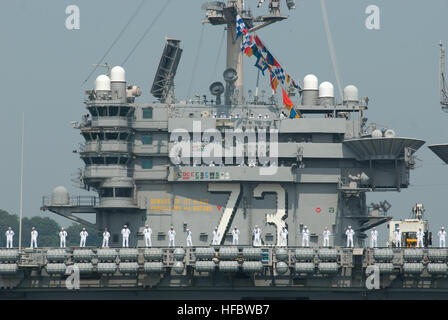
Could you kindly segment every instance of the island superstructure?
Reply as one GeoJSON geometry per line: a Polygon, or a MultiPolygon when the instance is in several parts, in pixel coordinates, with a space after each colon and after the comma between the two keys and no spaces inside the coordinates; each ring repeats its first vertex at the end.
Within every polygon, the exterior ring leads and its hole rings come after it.
{"type": "MultiPolygon", "coordinates": [[[[445,249],[366,248],[367,231],[392,219],[387,201],[367,204],[367,192],[397,192],[409,186],[411,172],[415,165],[415,153],[424,144],[423,140],[397,136],[394,130],[367,121],[368,99],[359,97],[357,86],[349,85],[344,88],[342,101],[336,101],[333,84],[310,74],[304,76],[300,86],[283,85],[285,95],[299,97],[300,104],[290,107],[278,103],[275,95],[266,98],[262,95],[246,96],[244,90],[242,36],[237,37],[237,19],[241,18],[250,33],[288,18],[282,13],[279,0],[269,0],[269,15],[256,17],[244,9],[242,0],[205,3],[206,22],[227,29],[227,56],[223,79],[210,84],[211,99],[205,94],[192,100],[182,100],[175,96],[175,77],[183,50],[179,39],[168,38],[150,90],[157,102],[139,103],[142,89],[128,80],[131,76],[120,66],[112,67],[108,73],[97,76],[93,89],[86,91],[86,112],[75,126],[85,140],[78,153],[84,164],[78,178],[82,188],[91,192],[90,196],[75,196],[61,186],[55,188],[50,196],[44,196],[41,208],[102,232],[106,227],[111,234],[110,247],[14,249],[0,250],[0,287],[6,295],[24,298],[105,298],[208,299],[233,298],[342,298],[434,296],[448,288],[446,259],[448,255],[445,249]],[[367,268],[372,267],[381,271],[381,291],[372,291],[366,286],[367,268]],[[131,229],[130,248],[121,248],[121,230],[125,224],[131,229]],[[354,248],[346,248],[345,232],[349,225],[355,231],[354,248]],[[80,290],[67,290],[66,279],[80,275],[80,290]],[[145,224],[152,228],[152,248],[146,248],[143,236],[145,224]],[[256,225],[262,229],[261,246],[253,246],[253,231],[256,225]],[[310,247],[302,247],[301,232],[306,225],[310,232],[310,247]],[[331,231],[330,247],[322,247],[325,226],[331,231]],[[175,247],[169,247],[168,231],[172,226],[176,232],[175,247]],[[232,245],[232,231],[236,226],[240,231],[238,246],[232,245]],[[285,227],[288,231],[286,246],[280,242],[280,232],[285,227]],[[95,214],[94,222],[81,218],[84,213],[95,214]],[[187,228],[191,233],[193,246],[187,246],[187,228]],[[219,236],[212,246],[212,233],[217,227],[219,236]]],[[[287,8],[294,9],[294,0],[286,0],[287,8]]]]}
{"type": "MultiPolygon", "coordinates": [[[[212,25],[224,24],[227,28],[227,68],[224,72],[225,85],[219,82],[213,83],[210,89],[216,99],[207,101],[177,102],[174,96],[174,78],[182,51],[178,40],[168,38],[151,91],[160,102],[139,104],[135,102],[141,91],[139,87],[127,83],[124,69],[118,66],[111,69],[110,75],[99,75],[85,103],[88,113],[78,127],[85,141],[79,153],[85,165],[80,176],[83,187],[98,194],[89,198],[71,197],[63,187],[56,188],[51,197],[45,198],[43,208],[98,229],[110,228],[113,245],[119,244],[119,232],[125,223],[133,230],[131,244],[137,245],[143,226],[149,223],[155,232],[154,245],[167,245],[166,233],[171,226],[182,233],[188,228],[193,231],[195,244],[206,245],[211,242],[211,232],[217,225],[221,234],[220,245],[231,244],[230,231],[235,224],[241,231],[240,244],[251,245],[252,231],[256,224],[263,228],[263,240],[266,245],[278,245],[280,229],[285,225],[289,231],[288,245],[300,245],[299,233],[306,224],[311,231],[311,245],[322,245],[322,230],[328,226],[333,235],[331,245],[342,245],[345,241],[345,230],[350,224],[356,232],[355,244],[362,247],[366,230],[385,222],[391,217],[373,214],[366,202],[367,191],[398,191],[409,186],[410,172],[414,165],[414,154],[424,142],[417,139],[396,136],[394,131],[367,126],[366,112],[368,99],[359,99],[357,87],[350,85],[345,87],[341,104],[335,100],[333,85],[327,81],[320,83],[315,75],[304,76],[300,105],[295,107],[303,117],[291,119],[280,117],[285,106],[274,103],[275,98],[263,101],[259,98],[250,101],[243,96],[241,38],[235,40],[235,17],[239,12],[248,26],[255,29],[287,18],[280,13],[277,1],[271,1],[271,15],[255,18],[242,9],[242,1],[230,1],[226,3],[213,3],[206,9],[206,17],[212,25]],[[82,221],[76,213],[96,213],[96,224],[82,221]],[[226,95],[223,104],[220,98],[221,94],[226,95]],[[265,139],[267,144],[256,143],[265,139]]],[[[177,242],[184,246],[185,238],[177,242]]]]}

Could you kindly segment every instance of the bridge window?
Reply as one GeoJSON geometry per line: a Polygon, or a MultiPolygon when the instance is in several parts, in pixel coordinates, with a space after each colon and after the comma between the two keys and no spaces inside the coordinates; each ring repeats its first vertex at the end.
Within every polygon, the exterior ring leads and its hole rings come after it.
{"type": "Polygon", "coordinates": [[[115,188],[115,197],[131,197],[132,195],[132,188],[115,188]]]}
{"type": "Polygon", "coordinates": [[[111,165],[118,164],[118,157],[107,157],[106,159],[106,163],[107,165],[111,165]]]}
{"type": "Polygon", "coordinates": [[[97,165],[101,165],[105,164],[104,158],[102,157],[92,157],[91,160],[92,158],[92,163],[97,165]]]}
{"type": "Polygon", "coordinates": [[[109,116],[118,116],[118,107],[116,106],[113,106],[109,107],[109,116]]]}
{"type": "Polygon", "coordinates": [[[143,119],[152,119],[153,117],[153,109],[151,108],[146,108],[142,109],[143,111],[143,119]]]}
{"type": "Polygon", "coordinates": [[[100,191],[100,196],[104,198],[105,197],[113,197],[113,188],[101,188],[100,191]]]}
{"type": "Polygon", "coordinates": [[[127,139],[129,135],[130,134],[126,132],[122,132],[121,134],[120,132],[120,140],[127,140],[127,139]]]}
{"type": "Polygon", "coordinates": [[[153,159],[143,159],[142,162],[142,169],[152,169],[153,167],[153,159]]]}
{"type": "Polygon", "coordinates": [[[98,110],[98,116],[103,117],[103,116],[107,116],[107,107],[99,107],[97,108],[98,110]]]}
{"type": "Polygon", "coordinates": [[[106,133],[106,139],[109,140],[114,140],[118,139],[118,133],[116,132],[110,132],[106,133]]]}
{"type": "Polygon", "coordinates": [[[94,107],[89,107],[88,109],[93,117],[99,116],[98,115],[98,113],[96,108],[94,107]]]}
{"type": "Polygon", "coordinates": [[[125,165],[128,161],[128,158],[126,157],[121,157],[119,160],[119,164],[121,165],[125,165]]]}
{"type": "Polygon", "coordinates": [[[142,139],[142,144],[145,145],[149,145],[153,144],[153,139],[152,135],[143,135],[141,141],[142,139]]]}
{"type": "Polygon", "coordinates": [[[129,115],[128,114],[130,109],[129,107],[121,107],[120,110],[120,115],[121,117],[125,117],[129,115]]]}

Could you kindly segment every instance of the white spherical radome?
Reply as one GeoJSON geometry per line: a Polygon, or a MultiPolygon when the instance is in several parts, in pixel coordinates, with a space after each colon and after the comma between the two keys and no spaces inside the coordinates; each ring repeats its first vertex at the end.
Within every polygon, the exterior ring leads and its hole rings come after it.
{"type": "Polygon", "coordinates": [[[322,82],[319,86],[319,97],[322,98],[333,98],[334,96],[334,87],[332,83],[325,81],[326,82],[322,82]]]}
{"type": "Polygon", "coordinates": [[[305,76],[303,82],[304,83],[303,90],[318,90],[318,79],[315,75],[311,74],[309,74],[305,76]]]}
{"type": "Polygon", "coordinates": [[[110,72],[112,82],[125,82],[126,80],[126,74],[125,69],[119,66],[116,66],[112,68],[110,72]]]}
{"type": "Polygon", "coordinates": [[[100,75],[96,78],[95,83],[95,91],[110,91],[111,89],[111,79],[106,75],[100,75]]]}

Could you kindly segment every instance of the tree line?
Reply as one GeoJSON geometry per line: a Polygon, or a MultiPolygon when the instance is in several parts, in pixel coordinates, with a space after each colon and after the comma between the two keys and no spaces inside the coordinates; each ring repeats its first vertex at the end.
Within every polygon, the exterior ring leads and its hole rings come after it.
{"type": "MultiPolygon", "coordinates": [[[[48,217],[42,217],[36,216],[30,218],[26,217],[22,219],[22,247],[29,247],[31,240],[31,231],[32,227],[36,228],[38,232],[38,247],[59,247],[60,243],[59,233],[62,227],[54,220],[48,217]]],[[[68,234],[67,239],[67,246],[79,246],[80,240],[80,231],[85,227],[89,235],[87,239],[87,246],[101,246],[102,240],[101,232],[93,228],[76,223],[72,223],[69,227],[64,228],[68,234]]],[[[5,233],[10,226],[15,233],[14,238],[14,247],[18,247],[19,241],[19,216],[12,214],[0,209],[0,247],[6,247],[6,238],[5,233]]]]}

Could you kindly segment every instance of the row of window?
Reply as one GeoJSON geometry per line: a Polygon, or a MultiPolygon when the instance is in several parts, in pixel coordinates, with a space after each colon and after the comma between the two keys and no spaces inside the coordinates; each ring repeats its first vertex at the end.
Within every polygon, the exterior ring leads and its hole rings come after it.
{"type": "MultiPolygon", "coordinates": [[[[97,117],[97,116],[102,117],[114,117],[118,116],[125,117],[129,115],[131,110],[131,108],[126,106],[93,106],[88,108],[92,116],[97,117]]],[[[144,108],[142,109],[143,115],[143,119],[152,119],[153,117],[153,108],[148,107],[150,108],[144,108]]]]}
{"type": "MultiPolygon", "coordinates": [[[[83,157],[82,159],[86,165],[127,165],[130,159],[127,157],[83,157]]],[[[142,159],[142,169],[152,169],[153,167],[153,160],[152,158],[142,159]]]]}
{"type": "MultiPolygon", "coordinates": [[[[88,133],[86,132],[82,134],[86,141],[93,141],[97,140],[101,141],[108,140],[114,140],[127,141],[130,136],[130,133],[126,132],[94,132],[88,133]]],[[[143,145],[148,145],[153,144],[153,136],[151,135],[144,135],[141,137],[141,141],[143,145]]]]}
{"type": "Polygon", "coordinates": [[[126,132],[84,132],[83,135],[86,141],[99,140],[101,141],[106,140],[120,140],[125,141],[129,139],[130,133],[126,132]]]}
{"type": "Polygon", "coordinates": [[[125,165],[129,162],[129,157],[82,157],[82,159],[85,163],[87,165],[125,165]]]}
{"type": "Polygon", "coordinates": [[[131,108],[126,106],[96,106],[94,107],[88,107],[88,109],[93,117],[115,117],[117,116],[124,117],[128,116],[131,110],[131,108]]]}
{"type": "Polygon", "coordinates": [[[108,188],[101,188],[99,191],[100,197],[106,198],[121,197],[128,197],[126,198],[132,197],[132,193],[133,189],[132,188],[118,187],[112,188],[114,187],[110,187],[108,188]]]}

